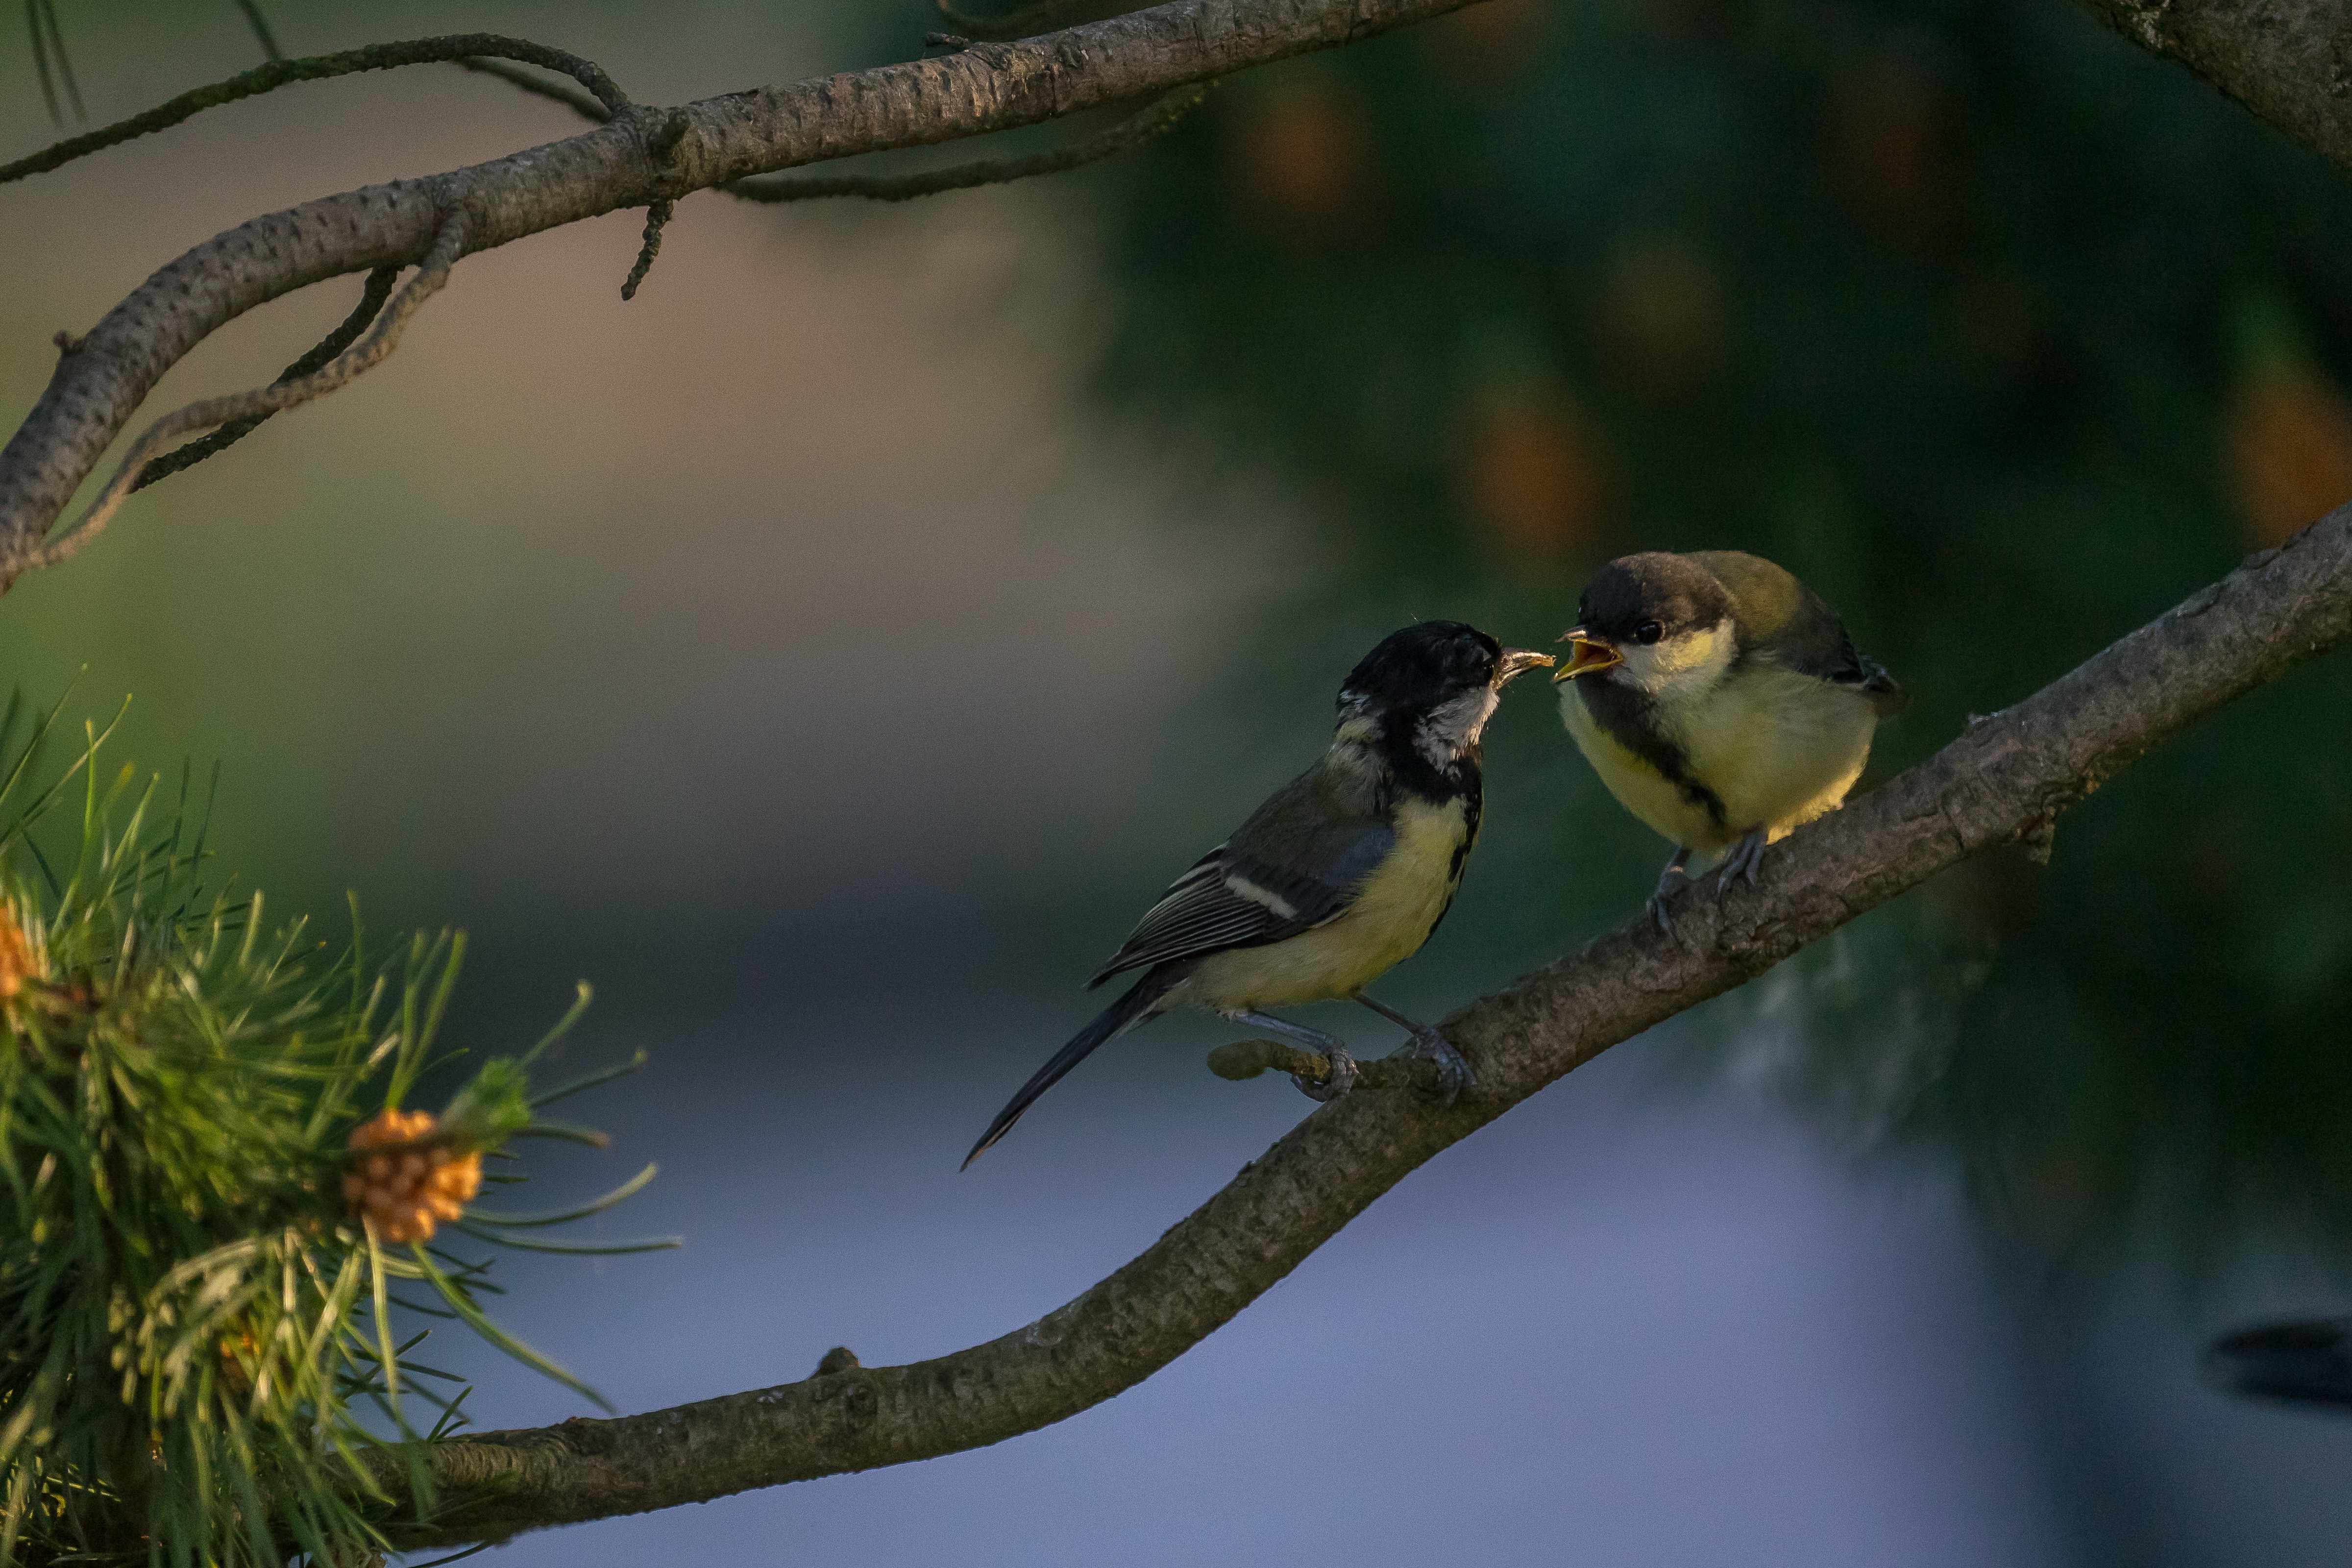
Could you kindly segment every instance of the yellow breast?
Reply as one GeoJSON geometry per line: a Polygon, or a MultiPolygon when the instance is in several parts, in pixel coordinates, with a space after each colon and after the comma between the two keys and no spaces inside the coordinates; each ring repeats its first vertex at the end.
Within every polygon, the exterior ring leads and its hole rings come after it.
{"type": "Polygon", "coordinates": [[[1564,726],[1606,787],[1627,811],[1673,843],[1705,851],[1719,850],[1738,839],[1739,832],[1718,826],[1706,807],[1686,798],[1680,788],[1642,757],[1617,741],[1593,717],[1571,682],[1561,682],[1559,695],[1564,726]]]}
{"type": "Polygon", "coordinates": [[[1464,801],[1438,805],[1411,800],[1400,809],[1395,823],[1397,846],[1363,882],[1345,911],[1323,925],[1279,942],[1217,953],[1202,959],[1182,988],[1183,999],[1220,1012],[1268,1008],[1349,996],[1420,949],[1452,900],[1474,831],[1464,801]]]}

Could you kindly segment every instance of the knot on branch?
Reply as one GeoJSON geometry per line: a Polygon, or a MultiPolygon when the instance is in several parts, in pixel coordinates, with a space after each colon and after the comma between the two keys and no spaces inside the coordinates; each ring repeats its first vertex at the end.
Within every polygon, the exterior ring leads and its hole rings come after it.
{"type": "MultiPolygon", "coordinates": [[[[1306,1082],[1324,1082],[1331,1076],[1330,1058],[1288,1043],[1264,1038],[1252,1038],[1218,1047],[1206,1058],[1211,1071],[1230,1081],[1244,1081],[1271,1071],[1288,1074],[1306,1082]]],[[[1437,1062],[1401,1051],[1391,1056],[1359,1061],[1356,1089],[1385,1091],[1409,1090],[1433,1098],[1442,1096],[1445,1086],[1437,1062]]]]}
{"type": "Polygon", "coordinates": [[[641,111],[637,118],[643,132],[646,151],[655,163],[666,169],[673,168],[679,160],[678,154],[685,139],[693,129],[693,119],[685,108],[672,108],[666,110],[649,110],[641,111]]]}

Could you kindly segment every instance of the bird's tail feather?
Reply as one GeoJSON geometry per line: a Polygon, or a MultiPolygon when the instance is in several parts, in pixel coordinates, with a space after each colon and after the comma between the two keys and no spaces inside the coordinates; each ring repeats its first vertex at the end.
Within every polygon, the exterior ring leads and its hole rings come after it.
{"type": "Polygon", "coordinates": [[[1174,981],[1156,967],[1085,1026],[1051,1058],[1016,1093],[994,1119],[963,1161],[963,1168],[1000,1140],[1037,1099],[1099,1046],[1150,1019],[1153,1007],[1174,981]]]}

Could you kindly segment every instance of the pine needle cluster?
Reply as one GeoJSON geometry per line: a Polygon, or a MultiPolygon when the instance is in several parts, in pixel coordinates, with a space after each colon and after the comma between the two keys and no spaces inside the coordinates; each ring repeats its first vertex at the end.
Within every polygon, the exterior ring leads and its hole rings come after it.
{"type": "MultiPolygon", "coordinates": [[[[364,1563],[382,1550],[391,1508],[366,1461],[373,1451],[442,1439],[462,1424],[463,1383],[418,1361],[408,1314],[457,1322],[550,1374],[583,1386],[499,1331],[484,1312],[486,1246],[613,1252],[522,1239],[519,1232],[592,1214],[642,1186],[650,1168],[605,1199],[565,1213],[504,1216],[472,1204],[481,1182],[512,1182],[509,1143],[527,1135],[595,1136],[538,1121],[527,1068],[585,1005],[527,1053],[488,1061],[438,1114],[404,1107],[427,1069],[459,1054],[435,1046],[463,954],[461,936],[416,937],[379,962],[352,940],[331,958],[299,921],[268,924],[258,894],[234,898],[204,885],[205,848],[183,785],[175,803],[125,768],[101,786],[96,762],[105,733],[85,725],[79,752],[43,784],[40,754],[57,712],[32,719],[14,701],[0,722],[0,1562],[143,1562],[193,1567],[364,1563]]],[[[431,1507],[422,1466],[409,1463],[410,1491],[431,1507]]]]}

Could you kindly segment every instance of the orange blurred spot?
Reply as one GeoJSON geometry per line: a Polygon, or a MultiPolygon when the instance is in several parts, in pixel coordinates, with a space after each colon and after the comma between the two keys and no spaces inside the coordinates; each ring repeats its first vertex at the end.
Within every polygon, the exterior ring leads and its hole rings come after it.
{"type": "Polygon", "coordinates": [[[1949,231],[1958,220],[1959,173],[1954,147],[1957,108],[1938,74],[1916,49],[1896,42],[1881,47],[1839,82],[1833,105],[1830,153],[1839,182],[1857,219],[1883,240],[1907,247],[1927,246],[1949,231]]]}
{"type": "Polygon", "coordinates": [[[1598,299],[1599,331],[1612,356],[1634,382],[1654,395],[1670,396],[1704,383],[1720,368],[1726,354],[1726,309],[1717,273],[1708,258],[1686,242],[1654,239],[1622,248],[1612,261],[1598,299]]]}
{"type": "Polygon", "coordinates": [[[1550,560],[1574,552],[1595,536],[1612,489],[1607,455],[1588,420],[1570,399],[1555,392],[1526,389],[1490,398],[1473,415],[1458,450],[1457,488],[1468,514],[1485,535],[1515,557],[1550,560]]]}
{"type": "Polygon", "coordinates": [[[2247,538],[2259,546],[2275,546],[2300,528],[2352,498],[2352,405],[2325,374],[2306,364],[2272,362],[2245,374],[2232,390],[2221,420],[2225,466],[2247,538]]]}
{"type": "Polygon", "coordinates": [[[1353,96],[1332,81],[1304,77],[1261,99],[1244,114],[1232,144],[1238,185],[1251,205],[1286,233],[1312,239],[1357,227],[1369,216],[1374,176],[1370,132],[1364,110],[1353,96]]]}
{"type": "Polygon", "coordinates": [[[24,932],[12,910],[0,904],[0,1001],[16,996],[27,980],[37,978],[40,973],[38,963],[24,932]]]}

